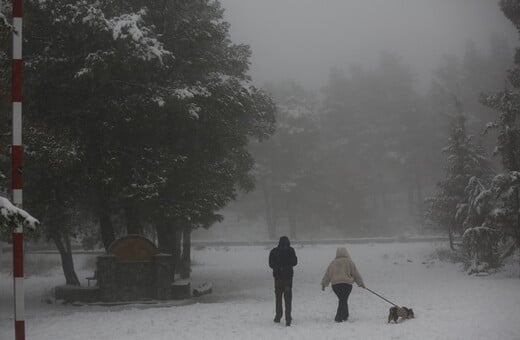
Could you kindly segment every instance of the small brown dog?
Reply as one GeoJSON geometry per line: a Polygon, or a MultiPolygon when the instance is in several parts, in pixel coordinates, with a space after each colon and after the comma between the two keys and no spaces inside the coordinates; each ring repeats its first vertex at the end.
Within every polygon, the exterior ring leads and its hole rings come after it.
{"type": "Polygon", "coordinates": [[[412,309],[411,308],[394,306],[389,309],[388,323],[393,320],[396,324],[400,316],[403,319],[409,319],[414,318],[414,313],[412,309]]]}

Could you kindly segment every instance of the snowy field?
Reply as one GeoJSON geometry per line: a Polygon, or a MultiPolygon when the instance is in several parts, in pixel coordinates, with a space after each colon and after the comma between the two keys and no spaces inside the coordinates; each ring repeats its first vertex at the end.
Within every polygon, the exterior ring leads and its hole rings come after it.
{"type": "MultiPolygon", "coordinates": [[[[357,287],[353,289],[350,300],[350,321],[338,324],[333,320],[337,303],[330,287],[323,293],[320,288],[320,280],[327,265],[335,253],[336,246],[330,245],[295,247],[300,264],[295,268],[293,303],[293,326],[285,327],[284,323],[274,325],[274,292],[271,273],[266,263],[269,249],[255,246],[209,248],[193,251],[193,275],[194,285],[210,280],[214,287],[213,294],[187,301],[150,305],[129,305],[110,307],[88,305],[78,306],[46,303],[45,297],[53,286],[64,282],[58,267],[31,275],[26,280],[26,324],[27,339],[36,340],[95,340],[230,339],[467,339],[520,339],[520,278],[518,264],[510,266],[495,275],[484,277],[471,277],[462,272],[458,265],[440,262],[430,257],[440,245],[428,243],[394,243],[384,244],[346,245],[364,278],[367,286],[399,304],[413,308],[417,318],[397,324],[386,324],[389,305],[375,296],[357,287]]],[[[0,340],[14,339],[12,313],[12,277],[4,268],[0,272],[0,340]]],[[[91,274],[93,261],[86,255],[78,255],[75,260],[79,276],[83,279],[91,274]]],[[[0,254],[4,259],[0,262],[6,266],[6,254],[0,254]]]]}

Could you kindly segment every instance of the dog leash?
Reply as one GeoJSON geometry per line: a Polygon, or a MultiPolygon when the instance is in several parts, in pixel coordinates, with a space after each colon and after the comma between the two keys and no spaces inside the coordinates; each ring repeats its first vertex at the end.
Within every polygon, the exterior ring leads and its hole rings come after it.
{"type": "Polygon", "coordinates": [[[395,307],[399,307],[398,305],[390,301],[384,297],[370,289],[366,287],[363,288],[365,289],[382,299],[391,304],[395,306],[395,307]]]}

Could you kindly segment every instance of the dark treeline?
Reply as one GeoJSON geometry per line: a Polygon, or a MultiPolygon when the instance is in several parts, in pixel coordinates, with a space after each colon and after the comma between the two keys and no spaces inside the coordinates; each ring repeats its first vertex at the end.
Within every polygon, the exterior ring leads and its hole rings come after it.
{"type": "Polygon", "coordinates": [[[258,186],[256,191],[243,197],[235,208],[238,212],[266,219],[269,237],[274,238],[278,227],[285,231],[286,224],[292,237],[298,237],[298,231],[320,234],[319,229],[325,225],[342,230],[345,236],[395,235],[412,226],[431,224],[425,217],[430,203],[424,200],[434,193],[446,163],[442,150],[449,138],[451,121],[463,113],[471,135],[475,134],[477,143],[487,150],[493,150],[494,138],[482,135],[486,124],[497,116],[492,110],[479,102],[481,93],[503,87],[507,67],[511,65],[512,50],[504,39],[496,36],[490,38],[489,52],[480,52],[472,42],[467,42],[463,56],[445,55],[434,72],[429,90],[424,93],[416,90],[414,73],[397,55],[383,52],[377,65],[371,69],[354,66],[346,71],[338,69],[331,69],[328,84],[318,93],[307,92],[303,86],[293,81],[267,86],[278,106],[276,132],[270,140],[252,145],[252,151],[257,161],[258,186]]]}
{"type": "MultiPolygon", "coordinates": [[[[269,90],[278,105],[276,133],[268,142],[253,145],[252,151],[258,162],[257,170],[261,184],[256,192],[245,197],[238,211],[245,209],[250,216],[265,214],[268,236],[274,238],[278,228],[287,226],[291,237],[298,237],[298,231],[319,235],[324,226],[330,226],[343,231],[344,236],[372,236],[402,233],[405,225],[421,225],[445,231],[458,260],[465,262],[469,272],[487,271],[498,266],[520,246],[520,136],[517,116],[520,105],[518,90],[520,86],[518,66],[520,59],[504,39],[494,35],[489,41],[488,52],[480,52],[472,41],[466,42],[463,56],[447,55],[443,57],[433,75],[431,85],[427,93],[419,93],[414,86],[414,74],[395,54],[383,53],[377,66],[372,69],[353,67],[347,72],[336,69],[331,71],[328,83],[320,93],[308,93],[294,81],[272,86],[269,90]]],[[[520,21],[515,1],[501,1],[500,6],[505,15],[518,29],[520,21]]]]}

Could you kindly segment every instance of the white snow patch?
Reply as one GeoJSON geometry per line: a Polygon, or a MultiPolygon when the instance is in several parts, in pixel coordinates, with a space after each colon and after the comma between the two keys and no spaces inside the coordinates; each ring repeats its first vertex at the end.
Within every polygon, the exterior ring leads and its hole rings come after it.
{"type": "Polygon", "coordinates": [[[201,110],[202,109],[198,106],[192,103],[189,106],[188,110],[190,117],[195,118],[193,119],[197,119],[199,118],[199,114],[201,110]]]}
{"type": "Polygon", "coordinates": [[[153,98],[153,100],[159,107],[163,107],[165,105],[165,101],[164,98],[157,96],[153,98]]]}
{"type": "Polygon", "coordinates": [[[80,69],[74,76],[74,78],[78,78],[91,72],[92,70],[89,68],[83,67],[85,68],[80,69]]]}
{"type": "Polygon", "coordinates": [[[180,88],[172,90],[172,95],[176,97],[181,100],[194,98],[196,96],[207,97],[211,96],[211,94],[208,90],[207,88],[200,86],[192,86],[190,87],[180,88]]]}

